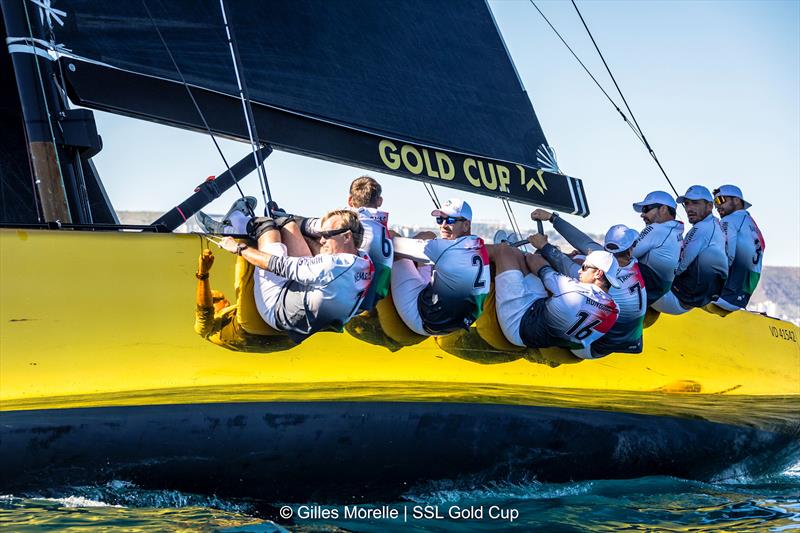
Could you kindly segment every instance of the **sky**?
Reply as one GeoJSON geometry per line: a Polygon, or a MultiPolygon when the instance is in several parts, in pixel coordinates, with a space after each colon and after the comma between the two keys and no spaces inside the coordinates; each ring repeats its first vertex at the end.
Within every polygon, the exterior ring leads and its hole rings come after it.
{"type": "MultiPolygon", "coordinates": [[[[740,186],[766,241],[765,265],[800,266],[800,11],[799,1],[593,1],[578,2],[582,13],[647,138],[680,194],[692,184],[702,184],[711,189],[728,182],[740,186]]],[[[608,227],[621,222],[637,229],[644,225],[630,206],[652,190],[670,190],[668,183],[637,138],[529,2],[521,0],[489,1],[492,11],[550,145],[556,150],[561,171],[582,179],[592,213],[588,218],[567,217],[581,229],[603,234],[608,227]]],[[[185,199],[206,176],[222,173],[225,167],[208,136],[96,112],[104,149],[94,159],[115,209],[165,211],[185,199]]],[[[350,180],[365,172],[360,169],[275,151],[266,164],[272,194],[286,210],[313,215],[344,204],[350,180]]],[[[541,1],[537,4],[613,98],[623,106],[570,1],[541,1]]],[[[382,183],[390,224],[431,225],[431,202],[421,183],[371,172],[382,183]]],[[[508,220],[499,200],[436,187],[440,199],[457,195],[471,202],[476,222],[499,222],[508,220]]],[[[236,161],[249,152],[249,144],[221,141],[228,162],[236,161]]],[[[234,188],[204,210],[210,213],[224,213],[239,194],[234,188]]],[[[514,204],[514,212],[522,227],[530,227],[530,205],[514,204]]],[[[241,182],[246,194],[262,196],[255,172],[241,182]]]]}

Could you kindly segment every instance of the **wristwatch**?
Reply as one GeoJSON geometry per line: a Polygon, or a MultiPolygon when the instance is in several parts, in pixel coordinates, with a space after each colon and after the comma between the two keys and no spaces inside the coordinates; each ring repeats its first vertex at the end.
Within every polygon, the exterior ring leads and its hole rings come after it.
{"type": "Polygon", "coordinates": [[[208,280],[209,276],[209,273],[204,273],[196,272],[195,275],[198,280],[208,280]]]}
{"type": "Polygon", "coordinates": [[[249,247],[246,243],[242,242],[237,243],[237,248],[236,255],[237,255],[241,256],[243,251],[249,247]]]}

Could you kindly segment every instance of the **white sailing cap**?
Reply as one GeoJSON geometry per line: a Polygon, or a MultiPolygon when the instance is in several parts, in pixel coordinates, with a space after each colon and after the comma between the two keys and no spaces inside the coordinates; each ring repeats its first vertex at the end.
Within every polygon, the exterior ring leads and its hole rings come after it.
{"type": "Polygon", "coordinates": [[[638,238],[638,232],[622,224],[618,224],[611,227],[605,235],[604,244],[605,250],[613,254],[622,252],[632,247],[638,238]]]}
{"type": "Polygon", "coordinates": [[[677,202],[683,204],[687,200],[704,200],[709,202],[713,202],[713,197],[710,191],[705,187],[701,185],[694,185],[689,187],[684,195],[680,196],[676,199],[677,202]]]}
{"type": "Polygon", "coordinates": [[[472,217],[472,209],[466,201],[456,198],[452,198],[445,201],[440,208],[436,209],[431,212],[431,216],[458,217],[471,221],[472,217]]]}
{"type": "Polygon", "coordinates": [[[619,265],[615,257],[610,253],[606,251],[592,251],[586,258],[584,263],[602,270],[611,285],[617,288],[621,287],[621,282],[617,277],[617,273],[619,269],[619,265]]]}
{"type": "Polygon", "coordinates": [[[669,193],[662,191],[654,191],[647,194],[643,201],[632,204],[635,211],[641,213],[644,206],[657,204],[660,205],[665,205],[675,209],[677,205],[674,199],[669,193]]]}
{"type": "Polygon", "coordinates": [[[740,188],[734,185],[722,185],[715,191],[714,198],[722,196],[727,196],[740,198],[742,201],[745,209],[749,209],[752,205],[752,204],[744,200],[742,192],[740,188]]]}

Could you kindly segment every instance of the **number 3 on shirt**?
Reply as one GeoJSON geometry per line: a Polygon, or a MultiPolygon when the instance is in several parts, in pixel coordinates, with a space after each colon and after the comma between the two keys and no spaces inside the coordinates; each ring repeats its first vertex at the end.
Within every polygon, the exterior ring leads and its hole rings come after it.
{"type": "Polygon", "coordinates": [[[580,328],[589,317],[588,313],[582,311],[577,314],[578,320],[564,333],[568,336],[574,335],[577,340],[582,340],[590,336],[593,332],[593,328],[601,323],[601,320],[596,320],[591,322],[584,327],[580,328]]]}

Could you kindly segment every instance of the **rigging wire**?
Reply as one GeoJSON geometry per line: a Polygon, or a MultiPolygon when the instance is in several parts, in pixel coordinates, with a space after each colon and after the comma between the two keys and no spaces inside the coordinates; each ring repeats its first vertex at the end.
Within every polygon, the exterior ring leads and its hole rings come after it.
{"type": "Polygon", "coordinates": [[[533,0],[529,0],[534,7],[576,60],[620,115],[623,120],[631,129],[640,141],[644,141],[639,131],[629,120],[628,118],[595,77],[554,26],[533,0]]]}
{"type": "MultiPolygon", "coordinates": [[[[233,180],[242,198],[246,197],[222,150],[205,117],[173,55],[147,5],[145,0],[142,0],[142,4],[162,43],[174,67],[192,102],[206,130],[218,152],[227,170],[233,178],[233,180]]],[[[245,206],[252,216],[256,215],[250,208],[249,203],[245,201],[245,206]]]]}
{"type": "Polygon", "coordinates": [[[436,209],[439,209],[441,205],[432,184],[428,184],[427,182],[423,182],[423,184],[436,209]]]}
{"type": "Polygon", "coordinates": [[[272,198],[267,176],[264,168],[258,160],[256,139],[258,138],[252,107],[245,80],[240,74],[241,61],[238,46],[232,25],[229,24],[224,0],[220,0],[220,6],[228,40],[228,43],[232,58],[236,78],[247,126],[248,134],[250,141],[254,159],[261,179],[262,193],[266,204],[267,214],[269,213],[269,206],[272,202],[272,198]]]}
{"type": "MultiPolygon", "coordinates": [[[[520,228],[518,224],[512,207],[508,199],[504,198],[501,198],[501,203],[505,210],[509,220],[512,230],[522,239],[522,233],[520,228]]],[[[528,244],[522,246],[527,248],[528,244]]]]}
{"type": "Polygon", "coordinates": [[[639,133],[641,139],[649,153],[656,163],[672,189],[676,196],[680,196],[646,138],[643,131],[635,117],[611,70],[597,44],[592,34],[575,1],[576,0],[570,0],[575,9],[605,67],[615,86],[639,133]]]}

